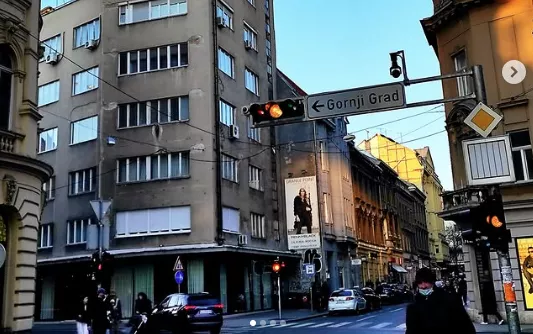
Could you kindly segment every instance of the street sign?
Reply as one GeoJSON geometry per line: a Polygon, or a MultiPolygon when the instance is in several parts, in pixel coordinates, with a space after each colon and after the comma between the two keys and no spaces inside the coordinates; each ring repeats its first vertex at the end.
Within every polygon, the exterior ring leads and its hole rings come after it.
{"type": "Polygon", "coordinates": [[[315,273],[315,268],[314,264],[307,264],[303,265],[305,266],[305,273],[308,275],[314,275],[315,273]]]}
{"type": "Polygon", "coordinates": [[[360,259],[352,259],[351,261],[351,265],[354,266],[360,266],[362,264],[362,260],[360,259]]]}
{"type": "Polygon", "coordinates": [[[178,256],[175,263],[174,268],[173,270],[176,271],[183,271],[184,269],[184,268],[181,261],[179,256],[178,256]]]}
{"type": "Polygon", "coordinates": [[[315,119],[337,117],[343,115],[356,115],[387,110],[405,108],[406,104],[405,93],[405,89],[403,83],[393,83],[384,85],[364,87],[347,90],[308,95],[306,103],[307,107],[307,115],[309,119],[315,119]]]}
{"type": "Polygon", "coordinates": [[[185,275],[183,271],[176,271],[174,276],[176,284],[182,284],[184,280],[184,275],[185,275]]]}
{"type": "Polygon", "coordinates": [[[499,123],[502,119],[502,116],[495,112],[491,108],[480,102],[465,119],[464,122],[470,127],[482,136],[487,138],[490,134],[499,123]]]}
{"type": "Polygon", "coordinates": [[[510,142],[509,135],[495,136],[487,138],[468,140],[462,141],[468,185],[482,185],[506,183],[515,181],[514,167],[510,142]]]}
{"type": "Polygon", "coordinates": [[[111,200],[92,200],[91,199],[90,204],[96,216],[98,221],[101,221],[102,219],[107,213],[112,202],[111,200]]]}

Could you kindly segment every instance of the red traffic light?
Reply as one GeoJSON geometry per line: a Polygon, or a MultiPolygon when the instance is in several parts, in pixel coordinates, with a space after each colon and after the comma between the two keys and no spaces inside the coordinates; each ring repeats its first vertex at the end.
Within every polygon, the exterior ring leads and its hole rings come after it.
{"type": "Polygon", "coordinates": [[[276,262],[273,263],[272,268],[273,272],[275,273],[279,273],[279,272],[281,268],[281,267],[280,263],[276,261],[276,262]]]}
{"type": "Polygon", "coordinates": [[[98,264],[98,269],[99,271],[102,270],[102,264],[98,264]]]}

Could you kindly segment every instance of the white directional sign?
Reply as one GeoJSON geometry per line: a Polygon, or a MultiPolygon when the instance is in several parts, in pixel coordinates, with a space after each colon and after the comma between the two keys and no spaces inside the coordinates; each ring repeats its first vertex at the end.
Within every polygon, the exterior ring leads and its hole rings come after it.
{"type": "Polygon", "coordinates": [[[307,275],[314,275],[315,273],[315,268],[314,264],[305,264],[305,271],[307,275]]]}
{"type": "Polygon", "coordinates": [[[309,95],[307,99],[307,115],[309,119],[329,118],[344,115],[355,115],[387,110],[403,108],[406,106],[405,89],[403,83],[394,83],[392,84],[365,87],[347,90],[309,95]]]}

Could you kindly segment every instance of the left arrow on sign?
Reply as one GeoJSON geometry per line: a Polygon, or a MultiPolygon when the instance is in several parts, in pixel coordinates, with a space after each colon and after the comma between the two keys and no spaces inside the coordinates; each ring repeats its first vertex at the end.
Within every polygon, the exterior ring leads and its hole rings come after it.
{"type": "Polygon", "coordinates": [[[316,112],[320,112],[322,111],[317,108],[321,108],[324,107],[324,104],[319,104],[320,101],[318,99],[312,106],[312,107],[316,112]]]}

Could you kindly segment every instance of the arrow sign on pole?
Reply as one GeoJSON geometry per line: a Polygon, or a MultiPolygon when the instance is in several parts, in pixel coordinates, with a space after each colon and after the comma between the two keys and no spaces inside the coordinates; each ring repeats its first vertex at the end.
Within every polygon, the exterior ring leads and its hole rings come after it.
{"type": "Polygon", "coordinates": [[[111,200],[92,200],[91,199],[90,204],[99,222],[100,221],[103,220],[102,219],[107,213],[112,202],[111,200]],[[101,210],[100,207],[100,202],[101,204],[101,210]]]}

